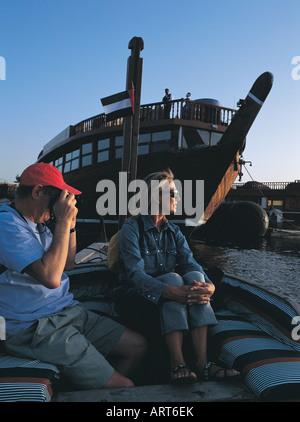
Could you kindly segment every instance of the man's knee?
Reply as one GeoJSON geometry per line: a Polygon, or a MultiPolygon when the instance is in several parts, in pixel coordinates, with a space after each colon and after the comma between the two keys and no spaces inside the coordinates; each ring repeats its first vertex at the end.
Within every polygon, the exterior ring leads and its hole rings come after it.
{"type": "Polygon", "coordinates": [[[144,356],[148,348],[148,343],[145,337],[137,332],[131,331],[131,341],[131,355],[133,355],[137,358],[144,356]]]}
{"type": "Polygon", "coordinates": [[[118,355],[129,358],[135,358],[142,357],[146,353],[148,346],[147,340],[140,334],[128,328],[126,328],[119,341],[115,346],[112,352],[118,355]]]}

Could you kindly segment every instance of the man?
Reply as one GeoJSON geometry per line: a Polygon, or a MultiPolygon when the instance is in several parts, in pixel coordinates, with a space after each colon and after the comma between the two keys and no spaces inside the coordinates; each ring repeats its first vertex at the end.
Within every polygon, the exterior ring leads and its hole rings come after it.
{"type": "Polygon", "coordinates": [[[73,268],[76,249],[76,218],[77,212],[75,195],[82,193],[66,184],[60,172],[50,164],[38,163],[28,167],[21,175],[15,203],[10,205],[3,205],[0,209],[0,262],[2,270],[0,277],[0,314],[6,320],[6,348],[9,354],[32,358],[57,365],[65,376],[82,388],[86,389],[124,387],[134,386],[132,382],[127,376],[140,361],[146,350],[146,344],[143,337],[108,318],[102,317],[84,309],[73,297],[69,290],[69,279],[63,270],[73,268]],[[56,221],[53,235],[43,222],[49,220],[52,207],[56,221]],[[107,361],[106,356],[114,357],[114,367],[107,361]]]}
{"type": "Polygon", "coordinates": [[[165,95],[162,100],[162,101],[164,104],[164,118],[168,118],[170,117],[171,103],[169,103],[173,100],[173,96],[169,91],[169,89],[165,89],[165,95]]]}

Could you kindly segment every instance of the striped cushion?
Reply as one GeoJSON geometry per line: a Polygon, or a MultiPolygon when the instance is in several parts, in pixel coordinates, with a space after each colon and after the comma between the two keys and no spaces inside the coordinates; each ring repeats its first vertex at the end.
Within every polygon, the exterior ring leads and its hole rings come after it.
{"type": "Polygon", "coordinates": [[[292,337],[292,331],[294,327],[292,324],[293,317],[300,315],[300,308],[298,304],[293,303],[271,294],[253,285],[242,283],[238,280],[235,280],[225,277],[222,283],[223,294],[227,296],[224,303],[227,309],[232,311],[237,314],[242,316],[270,335],[277,338],[282,341],[289,344],[294,348],[300,352],[300,339],[296,341],[292,337]]]}
{"type": "Polygon", "coordinates": [[[225,277],[222,283],[222,293],[226,298],[224,302],[225,308],[215,312],[220,323],[210,328],[210,347],[215,353],[214,358],[219,360],[229,367],[233,367],[241,372],[247,386],[261,399],[277,398],[284,399],[294,398],[300,395],[300,343],[292,339],[291,332],[294,327],[291,323],[292,319],[300,311],[287,302],[266,292],[255,286],[249,285],[242,282],[225,277]]]}
{"type": "Polygon", "coordinates": [[[56,366],[34,360],[26,359],[4,355],[0,355],[0,402],[30,401],[39,402],[50,402],[53,395],[52,386],[53,381],[58,378],[59,372],[56,366]]]}

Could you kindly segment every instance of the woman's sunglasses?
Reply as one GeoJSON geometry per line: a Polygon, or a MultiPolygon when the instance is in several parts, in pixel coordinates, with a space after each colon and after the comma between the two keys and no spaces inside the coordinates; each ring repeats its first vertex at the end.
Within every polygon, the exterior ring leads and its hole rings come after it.
{"type": "Polygon", "coordinates": [[[179,191],[175,189],[176,190],[170,190],[170,197],[174,198],[175,200],[179,200],[180,198],[179,191]]]}

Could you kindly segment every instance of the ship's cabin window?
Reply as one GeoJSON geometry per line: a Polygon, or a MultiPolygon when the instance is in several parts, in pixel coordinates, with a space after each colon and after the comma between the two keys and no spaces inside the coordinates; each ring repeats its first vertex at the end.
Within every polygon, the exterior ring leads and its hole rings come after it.
{"type": "Polygon", "coordinates": [[[115,152],[115,158],[122,158],[123,152],[123,148],[117,148],[115,152]]]}
{"type": "Polygon", "coordinates": [[[98,151],[108,149],[110,145],[110,139],[108,138],[106,139],[105,139],[98,141],[98,151]]]}
{"type": "Polygon", "coordinates": [[[78,149],[76,150],[66,154],[65,158],[64,173],[75,170],[79,168],[79,161],[80,149],[78,149]]]}
{"type": "Polygon", "coordinates": [[[138,148],[138,155],[142,155],[150,153],[149,152],[149,150],[150,146],[148,145],[139,145],[138,148]]]}
{"type": "Polygon", "coordinates": [[[97,161],[100,162],[105,161],[109,159],[109,151],[107,150],[108,151],[98,152],[97,161]]]}
{"type": "Polygon", "coordinates": [[[108,138],[106,139],[105,139],[98,141],[98,148],[97,161],[98,163],[101,162],[109,160],[109,155],[110,139],[108,138]]]}
{"type": "Polygon", "coordinates": [[[161,132],[158,132],[152,133],[152,142],[156,142],[170,140],[171,138],[171,131],[165,131],[161,132]]]}
{"type": "Polygon", "coordinates": [[[55,160],[55,166],[61,173],[62,171],[63,161],[63,157],[61,157],[55,160]]]}
{"type": "Polygon", "coordinates": [[[89,143],[82,145],[82,155],[91,154],[92,152],[92,143],[89,143]]]}
{"type": "Polygon", "coordinates": [[[283,208],[283,200],[278,200],[274,199],[272,200],[268,200],[268,207],[269,209],[274,207],[274,208],[282,210],[283,208]]]}
{"type": "Polygon", "coordinates": [[[82,167],[88,166],[92,164],[92,143],[89,143],[82,145],[82,167]]]}
{"type": "Polygon", "coordinates": [[[122,158],[123,152],[124,137],[122,136],[116,136],[115,139],[115,158],[122,158]]]}
{"type": "Polygon", "coordinates": [[[149,133],[145,134],[140,134],[139,137],[139,144],[145,143],[149,143],[151,140],[151,134],[149,133]]]}
{"type": "Polygon", "coordinates": [[[118,147],[123,146],[124,142],[124,137],[122,136],[116,136],[115,141],[115,146],[118,147]]]}
{"type": "Polygon", "coordinates": [[[171,131],[161,131],[163,132],[158,132],[152,133],[152,137],[151,152],[153,153],[165,151],[169,149],[170,145],[169,146],[169,142],[171,139],[171,131]]]}
{"type": "MultiPolygon", "coordinates": [[[[171,139],[171,131],[161,131],[163,132],[147,133],[143,134],[142,132],[139,136],[138,155],[145,155],[151,152],[158,152],[163,151],[169,149],[169,142],[171,139]]],[[[123,152],[123,148],[124,140],[123,136],[115,136],[115,158],[122,158],[123,152]]]]}

